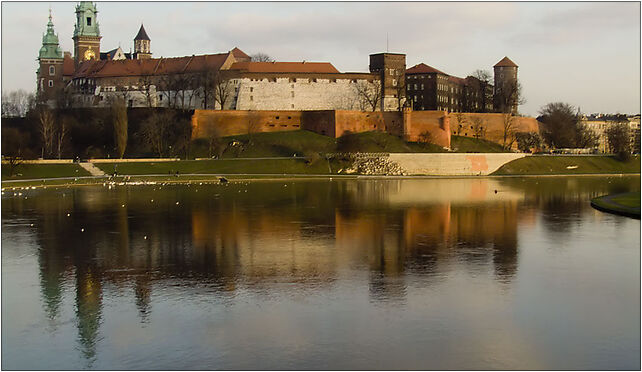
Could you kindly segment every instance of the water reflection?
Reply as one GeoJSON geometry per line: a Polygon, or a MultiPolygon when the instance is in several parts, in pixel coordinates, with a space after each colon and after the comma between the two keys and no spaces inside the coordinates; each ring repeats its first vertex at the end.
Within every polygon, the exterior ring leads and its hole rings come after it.
{"type": "Polygon", "coordinates": [[[142,324],[149,324],[153,312],[156,287],[179,286],[185,291],[203,288],[229,298],[241,290],[267,297],[279,292],[294,296],[303,296],[321,290],[329,290],[342,278],[356,272],[366,272],[371,303],[404,306],[407,300],[409,276],[428,287],[440,282],[452,272],[462,269],[477,276],[490,273],[497,282],[509,286],[519,271],[519,228],[533,225],[539,217],[546,228],[555,233],[564,234],[585,215],[595,213],[586,202],[590,198],[614,189],[634,189],[639,186],[639,179],[611,177],[579,182],[573,179],[464,179],[438,180],[251,182],[226,185],[119,187],[113,190],[91,187],[37,191],[28,199],[5,197],[2,206],[3,222],[9,223],[16,218],[32,219],[39,248],[37,253],[43,309],[55,329],[64,292],[74,288],[77,340],[84,356],[89,362],[97,357],[104,302],[103,290],[108,285],[133,289],[131,298],[142,324]]]}

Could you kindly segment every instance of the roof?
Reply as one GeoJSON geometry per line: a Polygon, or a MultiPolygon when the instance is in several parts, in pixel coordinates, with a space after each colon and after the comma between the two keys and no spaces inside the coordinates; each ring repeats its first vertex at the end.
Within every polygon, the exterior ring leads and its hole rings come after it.
{"type": "Polygon", "coordinates": [[[240,70],[246,72],[273,73],[340,73],[331,63],[325,62],[304,62],[236,62],[231,65],[230,70],[240,70]]]}
{"type": "Polygon", "coordinates": [[[463,85],[465,85],[467,84],[467,80],[466,79],[453,76],[450,76],[449,74],[448,79],[451,83],[452,82],[463,85]]]}
{"type": "Polygon", "coordinates": [[[496,64],[495,63],[494,67],[518,67],[518,65],[517,65],[506,56],[496,64]]]}
{"type": "Polygon", "coordinates": [[[437,73],[447,75],[449,74],[447,74],[423,63],[420,63],[406,70],[406,74],[430,73],[437,73]]]}
{"type": "Polygon", "coordinates": [[[248,59],[248,62],[251,57],[237,47],[236,47],[230,51],[235,58],[240,59],[248,59]]]}
{"type": "Polygon", "coordinates": [[[141,26],[138,32],[138,33],[134,39],[135,40],[145,40],[150,41],[150,39],[147,34],[144,28],[143,24],[141,24],[141,26]]]}
{"type": "Polygon", "coordinates": [[[65,53],[63,61],[63,76],[71,76],[74,74],[75,64],[74,66],[74,61],[70,54],[66,53],[65,53]]]}
{"type": "Polygon", "coordinates": [[[228,53],[216,54],[170,58],[137,59],[115,60],[110,61],[106,60],[102,60],[96,61],[92,60],[83,62],[79,65],[74,77],[96,77],[94,78],[107,77],[136,76],[155,75],[163,75],[183,73],[194,73],[206,70],[219,70],[228,57],[228,53]]]}

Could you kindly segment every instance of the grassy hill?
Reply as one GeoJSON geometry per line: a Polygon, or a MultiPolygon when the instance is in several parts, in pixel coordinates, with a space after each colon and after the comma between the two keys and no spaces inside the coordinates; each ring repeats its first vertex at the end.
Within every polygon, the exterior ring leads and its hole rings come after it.
{"type": "MultiPolygon", "coordinates": [[[[397,136],[375,131],[351,134],[337,139],[304,130],[292,131],[253,134],[251,138],[247,134],[224,137],[212,148],[211,155],[216,155],[220,154],[220,158],[229,158],[278,157],[307,156],[313,153],[353,152],[426,153],[446,152],[447,151],[438,145],[413,142],[407,142],[397,136]]],[[[453,152],[504,152],[500,145],[488,141],[466,137],[452,136],[452,146],[453,152]]],[[[205,140],[196,140],[192,148],[191,153],[193,157],[201,158],[210,157],[209,143],[205,140]]]]}
{"type": "Polygon", "coordinates": [[[562,174],[592,174],[615,173],[640,173],[640,157],[637,156],[628,161],[624,162],[618,160],[612,156],[531,156],[515,160],[508,163],[499,168],[493,175],[539,175],[562,174]]]}

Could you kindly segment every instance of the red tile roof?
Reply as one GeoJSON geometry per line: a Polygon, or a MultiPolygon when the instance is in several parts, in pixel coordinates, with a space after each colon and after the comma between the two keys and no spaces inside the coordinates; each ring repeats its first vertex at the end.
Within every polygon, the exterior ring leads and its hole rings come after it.
{"type": "Polygon", "coordinates": [[[451,82],[463,85],[466,85],[467,82],[466,79],[453,76],[448,76],[448,80],[451,82]]]}
{"type": "Polygon", "coordinates": [[[193,73],[203,71],[207,69],[219,70],[228,57],[228,53],[222,54],[217,54],[193,56],[173,58],[161,58],[147,59],[106,61],[108,60],[92,61],[87,61],[83,62],[79,65],[74,77],[109,77],[132,76],[155,75],[161,75],[181,73],[193,73]]]}
{"type": "Polygon", "coordinates": [[[240,70],[246,72],[275,73],[340,73],[331,63],[323,62],[237,62],[231,65],[230,70],[240,70]]]}
{"type": "Polygon", "coordinates": [[[248,59],[248,62],[251,57],[237,47],[236,47],[230,51],[235,58],[239,59],[248,59]]]}
{"type": "Polygon", "coordinates": [[[447,74],[423,63],[419,64],[414,66],[406,70],[406,74],[431,73],[437,73],[447,75],[447,74]]]}
{"type": "Polygon", "coordinates": [[[504,58],[497,63],[494,67],[518,67],[518,65],[517,65],[506,56],[504,58]]]}

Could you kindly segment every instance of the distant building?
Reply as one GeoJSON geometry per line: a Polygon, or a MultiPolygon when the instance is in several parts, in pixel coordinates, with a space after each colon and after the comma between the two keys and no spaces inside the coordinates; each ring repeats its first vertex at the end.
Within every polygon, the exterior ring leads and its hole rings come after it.
{"type": "Polygon", "coordinates": [[[582,117],[581,123],[594,132],[598,137],[598,145],[596,149],[599,153],[611,153],[612,151],[609,146],[606,132],[608,128],[620,122],[628,124],[631,143],[631,149],[633,153],[640,154],[640,115],[632,116],[617,120],[614,115],[592,115],[582,117]]]}

